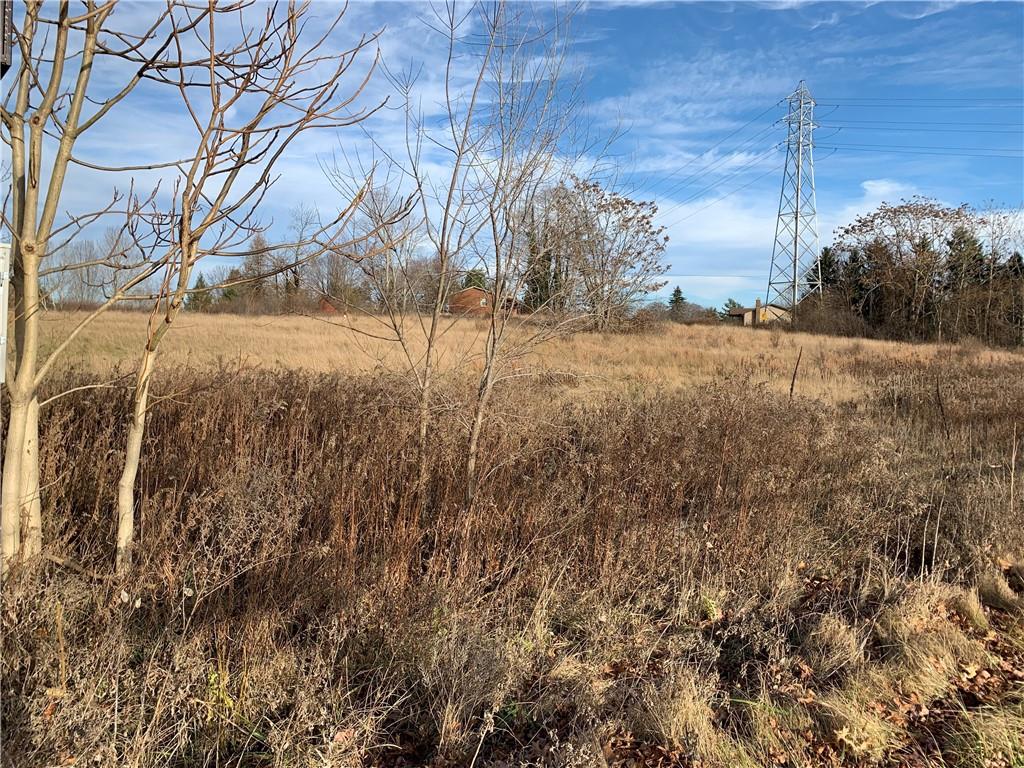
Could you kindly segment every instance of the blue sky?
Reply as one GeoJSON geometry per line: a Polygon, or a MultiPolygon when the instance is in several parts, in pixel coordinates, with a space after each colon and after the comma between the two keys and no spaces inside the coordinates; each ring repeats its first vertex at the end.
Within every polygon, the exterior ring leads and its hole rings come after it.
{"type": "MultiPolygon", "coordinates": [[[[1024,3],[746,3],[588,2],[573,19],[571,57],[583,79],[584,110],[593,134],[622,132],[610,149],[616,186],[637,198],[657,200],[669,234],[667,292],[678,283],[690,300],[719,306],[729,296],[748,303],[765,293],[781,179],[784,99],[803,78],[817,100],[816,165],[819,228],[823,245],[830,241],[832,230],[883,202],[922,193],[945,202],[1020,206],[1024,197],[1024,3]]],[[[294,206],[315,205],[329,213],[344,203],[322,173],[322,163],[336,153],[365,156],[371,141],[394,149],[404,145],[404,116],[399,109],[384,109],[361,127],[307,135],[279,164],[280,177],[261,214],[282,232],[294,206]]],[[[84,138],[80,154],[96,162],[124,161],[129,147],[132,162],[165,160],[188,151],[189,127],[178,102],[143,89],[104,121],[107,129],[84,138]]],[[[444,48],[425,31],[426,4],[354,2],[348,10],[337,42],[380,28],[379,54],[391,69],[422,68],[417,94],[429,113],[438,103],[444,48]]],[[[75,168],[64,195],[66,210],[90,210],[109,193],[111,181],[75,168]]],[[[144,2],[119,5],[116,12],[128,25],[144,23],[154,6],[144,2]]],[[[124,73],[99,68],[95,76],[99,89],[117,86],[124,73]]],[[[388,96],[390,85],[377,76],[364,103],[388,96]]],[[[316,12],[328,16],[341,6],[317,0],[316,12]]],[[[136,177],[141,189],[165,171],[136,177]]],[[[354,67],[353,82],[362,77],[362,66],[354,67]]]]}
{"type": "Polygon", "coordinates": [[[616,148],[632,171],[622,180],[642,197],[659,201],[670,236],[670,283],[700,303],[720,304],[728,295],[747,302],[765,292],[784,155],[771,147],[784,139],[783,125],[771,125],[786,112],[781,100],[804,78],[816,101],[816,183],[821,244],[828,244],[833,229],[882,202],[921,193],[946,202],[1019,206],[1024,198],[1024,5],[1005,3],[723,3],[588,5],[576,28],[591,77],[587,94],[596,120],[619,121],[629,129],[616,148]]]}

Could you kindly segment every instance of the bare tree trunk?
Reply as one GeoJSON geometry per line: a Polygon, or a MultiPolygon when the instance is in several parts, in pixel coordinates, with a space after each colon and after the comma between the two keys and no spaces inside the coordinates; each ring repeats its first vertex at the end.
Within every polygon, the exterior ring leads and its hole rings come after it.
{"type": "Polygon", "coordinates": [[[427,479],[427,444],[430,416],[430,403],[432,392],[432,369],[428,363],[423,372],[423,382],[420,392],[418,415],[419,426],[418,462],[418,469],[416,493],[417,497],[416,501],[417,509],[415,519],[419,519],[419,511],[424,501],[427,479]]]}
{"type": "MultiPolygon", "coordinates": [[[[49,245],[74,144],[78,137],[127,94],[131,85],[110,98],[83,124],[81,118],[96,51],[97,35],[113,9],[113,3],[91,8],[83,18],[71,18],[68,3],[60,3],[56,20],[39,21],[43,3],[26,3],[21,28],[14,31],[21,57],[13,75],[17,85],[13,108],[2,111],[11,156],[11,216],[4,223],[11,232],[15,321],[13,375],[8,383],[11,411],[4,453],[2,500],[0,504],[1,573],[26,552],[30,555],[41,552],[41,504],[39,494],[38,389],[55,358],[84,326],[84,320],[39,367],[41,292],[41,260],[52,256],[49,245]],[[81,49],[70,54],[67,49],[72,29],[81,31],[81,49]],[[65,64],[77,57],[79,69],[75,78],[66,77],[65,64]],[[44,155],[45,136],[54,139],[52,162],[44,155]],[[53,25],[53,29],[39,37],[38,24],[53,25]],[[36,89],[41,97],[35,104],[29,95],[36,89]]],[[[85,219],[73,217],[66,227],[85,219]]],[[[131,86],[145,72],[141,68],[131,86]]]]}
{"type": "Polygon", "coordinates": [[[2,511],[0,519],[0,547],[2,547],[2,562],[0,568],[5,575],[11,565],[19,559],[21,554],[21,530],[22,468],[29,407],[29,401],[11,392],[10,417],[7,432],[2,479],[2,511]]]}
{"type": "Polygon", "coordinates": [[[433,379],[434,347],[436,340],[436,330],[440,322],[441,310],[446,289],[442,278],[447,269],[446,261],[442,260],[442,277],[439,281],[438,292],[432,311],[431,322],[427,337],[419,397],[418,419],[419,423],[418,468],[414,524],[418,524],[425,500],[428,471],[427,460],[427,443],[429,428],[433,379]]]}
{"type": "Polygon", "coordinates": [[[472,506],[478,485],[477,473],[476,469],[479,451],[479,442],[485,416],[493,388],[494,378],[494,366],[496,355],[495,346],[489,339],[484,370],[481,377],[470,435],[467,453],[466,480],[466,497],[465,501],[467,512],[472,506]]]}
{"type": "Polygon", "coordinates": [[[0,509],[2,536],[2,572],[24,555],[22,526],[27,498],[30,493],[38,506],[38,408],[36,374],[36,363],[39,346],[39,274],[38,243],[27,238],[21,244],[16,264],[20,268],[13,282],[16,298],[15,336],[16,374],[8,385],[11,409],[4,460],[2,498],[0,509]]]}
{"type": "Polygon", "coordinates": [[[984,338],[986,343],[990,342],[989,336],[990,318],[993,299],[995,255],[989,261],[990,270],[988,277],[988,293],[985,311],[984,330],[984,338]]]}
{"type": "Polygon", "coordinates": [[[10,414],[4,458],[2,498],[0,502],[0,527],[2,531],[2,564],[0,570],[5,574],[11,564],[21,559],[24,554],[22,524],[25,517],[27,497],[31,492],[38,505],[38,404],[35,381],[39,334],[38,271],[38,259],[34,258],[35,242],[22,245],[21,271],[14,282],[17,297],[15,326],[16,374],[13,381],[9,382],[10,414]]]}
{"type": "Polygon", "coordinates": [[[140,367],[134,394],[132,420],[129,424],[124,463],[118,485],[118,500],[116,546],[116,570],[121,574],[131,567],[135,524],[135,501],[134,488],[140,463],[142,443],[144,435],[150,383],[157,355],[157,348],[147,344],[140,367]]]}
{"type": "MultiPolygon", "coordinates": [[[[197,45],[206,53],[166,81],[178,88],[183,108],[194,117],[199,136],[191,159],[181,161],[182,181],[174,196],[173,232],[159,232],[168,249],[162,261],[165,274],[159,290],[150,299],[154,302],[138,372],[121,476],[118,484],[116,566],[120,573],[130,568],[135,524],[135,485],[141,457],[151,379],[163,336],[168,332],[189,295],[192,272],[202,257],[231,250],[261,231],[252,214],[274,181],[273,167],[294,139],[307,130],[350,125],[364,119],[374,111],[351,114],[344,109],[363,91],[373,67],[347,100],[339,102],[339,83],[356,56],[372,39],[363,39],[346,55],[327,55],[323,36],[304,34],[309,6],[289,4],[268,12],[266,25],[249,25],[241,6],[208,4],[208,23],[198,26],[191,8],[180,11],[190,21],[183,27],[174,26],[172,36],[179,50],[186,30],[186,46],[197,45]],[[223,50],[216,43],[220,17],[229,26],[243,27],[240,43],[223,50]],[[194,90],[194,67],[202,67],[209,102],[200,108],[194,90]],[[248,120],[236,128],[230,116],[239,104],[251,100],[255,107],[248,120]],[[322,81],[309,83],[304,76],[317,63],[327,63],[322,81]],[[198,123],[198,113],[205,113],[205,122],[198,123]]],[[[340,232],[359,203],[359,196],[326,227],[318,224],[311,238],[300,237],[295,249],[316,245],[322,249],[334,245],[335,233],[326,246],[318,242],[328,228],[340,232]]],[[[287,295],[301,288],[299,268],[303,256],[280,270],[287,295]]],[[[333,24],[339,24],[345,9],[337,14],[333,24]]],[[[262,280],[267,275],[249,275],[262,280]]]]}
{"type": "Polygon", "coordinates": [[[41,510],[41,503],[39,481],[39,430],[38,426],[39,402],[37,398],[32,398],[28,405],[26,417],[26,426],[23,444],[23,455],[21,467],[21,518],[28,522],[24,538],[24,556],[31,557],[40,554],[42,549],[41,510]]]}

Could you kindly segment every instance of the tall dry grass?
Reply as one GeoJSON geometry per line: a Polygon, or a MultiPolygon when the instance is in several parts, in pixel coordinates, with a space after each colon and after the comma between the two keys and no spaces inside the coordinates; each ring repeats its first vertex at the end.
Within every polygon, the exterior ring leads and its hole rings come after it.
{"type": "MultiPolygon", "coordinates": [[[[797,393],[835,404],[865,397],[873,381],[861,371],[874,366],[913,366],[965,354],[960,347],[850,339],[730,326],[663,324],[646,333],[631,335],[581,333],[549,340],[524,357],[509,361],[509,372],[563,382],[574,400],[581,394],[656,385],[672,389],[739,378],[768,386],[773,391],[786,393],[799,355],[797,393]]],[[[161,350],[163,368],[232,366],[325,373],[361,374],[402,371],[407,365],[399,344],[376,337],[389,335],[379,319],[366,316],[253,316],[193,314],[182,317],[161,350]]],[[[144,333],[144,317],[138,313],[111,312],[101,317],[72,349],[64,366],[102,375],[115,368],[128,369],[136,364],[144,333]]],[[[473,378],[478,372],[486,325],[483,320],[455,319],[446,324],[440,343],[440,367],[457,378],[473,378]]],[[[1024,374],[1024,356],[1015,352],[974,348],[967,353],[978,364],[1002,363],[1024,374]]],[[[81,315],[73,312],[50,312],[44,322],[46,344],[63,337],[81,315]]],[[[408,335],[416,355],[419,334],[414,329],[408,335]]],[[[511,334],[513,342],[531,329],[528,323],[519,334],[511,334]]]]}
{"type": "MultiPolygon", "coordinates": [[[[1021,441],[1024,388],[1018,356],[975,350],[874,344],[733,329],[669,328],[664,336],[578,337],[541,349],[532,365],[607,371],[591,390],[552,375],[504,381],[484,436],[479,490],[473,508],[464,507],[463,464],[471,386],[461,367],[450,367],[431,430],[429,493],[415,497],[417,444],[409,415],[414,395],[403,376],[341,363],[356,347],[319,341],[323,371],[289,370],[274,355],[301,354],[303,318],[270,325],[248,348],[262,365],[253,371],[215,362],[218,347],[230,351],[236,318],[202,318],[212,334],[190,350],[171,344],[144,450],[137,568],[123,581],[111,577],[114,495],[129,403],[118,389],[79,390],[48,405],[42,423],[47,558],[17,572],[3,593],[3,759],[5,765],[280,766],[911,765],[1019,765],[1024,647],[1012,568],[1024,553],[1021,463],[1012,446],[1021,441]],[[804,348],[794,398],[787,391],[800,347],[804,348]]],[[[53,383],[54,392],[89,382],[126,347],[112,334],[107,355],[53,383]]],[[[466,321],[450,332],[451,360],[476,327],[466,321]]]]}

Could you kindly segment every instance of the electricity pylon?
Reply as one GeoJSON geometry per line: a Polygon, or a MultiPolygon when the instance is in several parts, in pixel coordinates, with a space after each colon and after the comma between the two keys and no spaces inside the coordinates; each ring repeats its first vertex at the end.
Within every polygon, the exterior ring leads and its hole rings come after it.
{"type": "Polygon", "coordinates": [[[821,279],[816,212],[813,154],[813,110],[815,102],[805,84],[802,80],[795,92],[788,97],[789,110],[785,120],[788,127],[786,155],[766,302],[792,310],[810,293],[821,291],[821,279]]]}

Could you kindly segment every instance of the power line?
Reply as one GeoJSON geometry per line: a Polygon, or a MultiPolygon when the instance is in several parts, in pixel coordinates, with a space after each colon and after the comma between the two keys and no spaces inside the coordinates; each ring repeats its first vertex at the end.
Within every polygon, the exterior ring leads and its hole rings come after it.
{"type": "Polygon", "coordinates": [[[704,166],[699,170],[683,179],[662,192],[662,196],[668,196],[693,184],[711,175],[711,171],[718,169],[726,163],[734,158],[736,154],[750,146],[763,140],[773,133],[774,126],[769,126],[734,147],[729,153],[723,155],[716,160],[704,166]]]}
{"type": "Polygon", "coordinates": [[[672,174],[669,178],[683,171],[687,166],[692,164],[698,158],[700,158],[715,150],[731,138],[749,128],[756,123],[782,103],[781,98],[766,109],[757,115],[749,121],[744,123],[731,133],[713,144],[704,151],[698,155],[694,155],[690,160],[672,174]]]}
{"type": "Polygon", "coordinates": [[[880,147],[869,147],[849,145],[818,145],[819,148],[826,149],[884,153],[925,155],[937,156],[1011,159],[1024,160],[1024,155],[982,154],[944,152],[922,151],[880,147]]]}
{"type": "Polygon", "coordinates": [[[820,105],[826,101],[835,102],[958,102],[1024,102],[1024,98],[1018,97],[972,97],[966,98],[958,97],[873,97],[823,97],[823,102],[815,102],[820,105]]]}
{"type": "Polygon", "coordinates": [[[761,273],[753,274],[723,273],[711,274],[687,274],[671,273],[668,277],[677,278],[693,278],[700,279],[704,278],[711,279],[715,279],[725,277],[752,278],[760,278],[764,277],[761,273]]]}
{"type": "Polygon", "coordinates": [[[884,107],[888,108],[895,107],[899,108],[942,109],[987,109],[1010,108],[1024,111],[1024,103],[1018,104],[920,104],[908,103],[904,104],[888,103],[851,103],[817,102],[816,106],[855,107],[884,107]]]}
{"type": "Polygon", "coordinates": [[[779,106],[784,100],[780,99],[747,122],[717,142],[700,153],[695,155],[674,172],[660,182],[661,183],[679,174],[699,158],[704,156],[761,119],[779,106]]]}
{"type": "Polygon", "coordinates": [[[778,173],[778,167],[770,168],[755,179],[737,187],[728,193],[699,208],[683,217],[664,225],[666,228],[677,225],[692,218],[702,211],[705,211],[712,207],[717,205],[727,198],[730,198],[737,193],[741,193],[743,189],[749,188],[765,177],[773,173],[778,173]]]}
{"type": "Polygon", "coordinates": [[[979,122],[971,121],[967,123],[963,122],[922,121],[904,120],[850,120],[843,118],[842,123],[869,124],[877,124],[896,125],[900,124],[913,125],[944,125],[963,126],[972,125],[995,126],[1024,126],[1024,122],[979,122]]]}
{"type": "Polygon", "coordinates": [[[1014,130],[945,128],[932,128],[892,126],[849,125],[845,124],[817,124],[821,128],[833,128],[874,131],[896,131],[942,133],[965,133],[969,134],[978,133],[1011,134],[1019,135],[1024,134],[1024,130],[1018,129],[1014,130]]]}
{"type": "Polygon", "coordinates": [[[774,153],[779,145],[776,144],[764,152],[758,154],[746,163],[712,184],[702,188],[688,197],[669,206],[659,213],[664,216],[698,199],[707,192],[717,187],[726,183],[758,163],[763,159],[774,153]]]}
{"type": "Polygon", "coordinates": [[[835,146],[849,146],[873,148],[896,149],[942,150],[961,151],[999,151],[1014,152],[1019,151],[1024,152],[1024,149],[1019,150],[1015,148],[995,147],[959,147],[943,146],[921,145],[900,145],[878,144],[862,143],[836,144],[834,141],[829,143],[835,146]]]}

